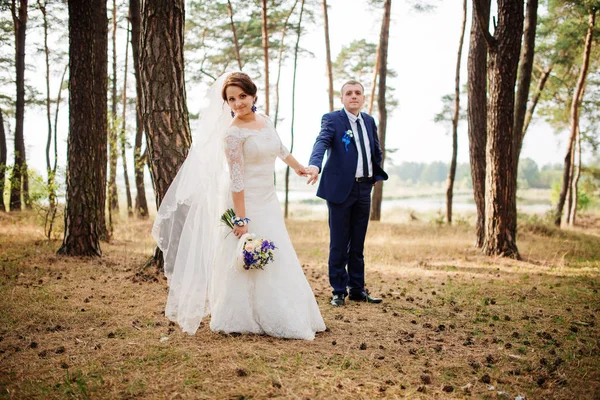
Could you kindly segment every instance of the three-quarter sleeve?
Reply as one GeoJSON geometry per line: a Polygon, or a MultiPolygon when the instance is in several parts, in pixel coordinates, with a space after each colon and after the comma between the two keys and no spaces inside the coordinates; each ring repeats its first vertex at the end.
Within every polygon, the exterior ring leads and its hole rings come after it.
{"type": "Polygon", "coordinates": [[[229,166],[231,187],[231,192],[241,192],[244,188],[244,168],[243,145],[243,139],[240,134],[239,129],[233,128],[227,131],[225,138],[225,152],[227,161],[229,166]]]}
{"type": "Polygon", "coordinates": [[[279,144],[279,148],[278,157],[282,160],[283,160],[289,156],[290,154],[289,150],[283,144],[281,140],[278,135],[279,144]]]}

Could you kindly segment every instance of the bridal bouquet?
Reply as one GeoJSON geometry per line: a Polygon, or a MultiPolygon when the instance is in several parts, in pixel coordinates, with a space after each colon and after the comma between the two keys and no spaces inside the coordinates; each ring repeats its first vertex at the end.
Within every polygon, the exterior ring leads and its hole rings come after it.
{"type": "Polygon", "coordinates": [[[257,269],[265,269],[263,267],[274,260],[274,251],[276,247],[272,241],[262,238],[257,238],[252,234],[246,234],[241,237],[239,242],[244,244],[241,246],[241,258],[237,255],[235,265],[244,269],[244,270],[257,269]]]}
{"type": "MultiPolygon", "coordinates": [[[[256,238],[255,234],[245,233],[240,239],[236,247],[236,252],[234,260],[234,266],[245,270],[256,269],[262,270],[266,265],[274,260],[274,251],[276,248],[273,242],[265,238],[256,238]]],[[[221,217],[221,221],[230,228],[233,229],[236,224],[241,220],[236,217],[233,209],[228,209],[221,217]]],[[[243,223],[245,225],[249,220],[246,219],[243,223]]]]}

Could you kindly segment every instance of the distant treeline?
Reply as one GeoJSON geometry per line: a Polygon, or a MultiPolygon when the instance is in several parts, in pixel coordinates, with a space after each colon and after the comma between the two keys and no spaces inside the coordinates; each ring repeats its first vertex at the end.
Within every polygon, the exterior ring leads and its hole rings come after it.
{"type": "MultiPolygon", "coordinates": [[[[436,184],[446,182],[450,164],[438,161],[430,163],[405,162],[395,165],[387,165],[386,170],[391,176],[395,176],[407,183],[422,184],[436,184]]],[[[528,188],[551,188],[554,183],[560,182],[563,168],[562,164],[549,164],[545,165],[540,168],[536,162],[529,158],[520,160],[518,172],[518,186],[523,189],[528,188]]],[[[468,163],[458,163],[456,173],[456,183],[463,188],[471,188],[472,186],[470,167],[468,163]]]]}

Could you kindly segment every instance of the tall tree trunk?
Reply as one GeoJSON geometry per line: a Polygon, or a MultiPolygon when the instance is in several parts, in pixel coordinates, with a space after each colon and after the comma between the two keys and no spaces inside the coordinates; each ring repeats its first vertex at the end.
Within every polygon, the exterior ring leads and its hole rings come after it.
{"type": "MultiPolygon", "coordinates": [[[[379,113],[379,126],[378,130],[380,146],[383,152],[382,156],[381,167],[383,168],[386,156],[386,137],[387,117],[386,102],[387,72],[387,61],[389,33],[391,14],[391,0],[386,0],[384,6],[384,14],[382,22],[380,37],[379,65],[378,109],[379,113]]],[[[381,209],[383,190],[383,181],[378,181],[375,185],[372,196],[371,214],[370,219],[376,221],[381,220],[381,209]]]]}
{"type": "Polygon", "coordinates": [[[32,208],[29,199],[28,170],[26,159],[26,152],[24,140],[24,116],[25,94],[25,83],[24,79],[25,67],[25,48],[27,21],[28,17],[27,11],[28,0],[19,0],[19,6],[17,11],[16,1],[12,0],[11,5],[11,9],[14,25],[16,54],[15,55],[16,85],[16,118],[14,142],[14,163],[11,181],[10,204],[10,211],[20,211],[22,206],[21,201],[22,196],[26,208],[32,208]]]}
{"type": "Polygon", "coordinates": [[[582,66],[573,98],[571,108],[571,131],[568,145],[568,149],[564,161],[563,180],[562,187],[555,213],[555,218],[554,222],[556,226],[561,226],[562,215],[568,188],[571,186],[571,167],[573,150],[579,123],[579,106],[582,99],[582,93],[589,66],[594,27],[595,25],[596,9],[589,9],[588,28],[586,36],[584,50],[582,66]]]}
{"type": "Polygon", "coordinates": [[[322,0],[323,9],[324,27],[325,36],[326,54],[326,62],[328,81],[328,92],[329,104],[330,112],[334,110],[333,96],[334,98],[333,80],[332,63],[331,59],[330,40],[329,30],[328,11],[327,0],[322,0]]]}
{"type": "Polygon", "coordinates": [[[141,22],[140,5],[139,0],[129,0],[129,16],[131,24],[131,39],[132,53],[136,90],[136,131],[134,149],[134,170],[136,190],[135,211],[138,218],[148,218],[149,214],[145,191],[144,176],[144,167],[146,163],[145,158],[141,157],[142,152],[141,150],[144,132],[142,115],[143,105],[143,99],[140,69],[140,36],[141,22]]]}
{"type": "Polygon", "coordinates": [[[460,72],[462,53],[466,23],[467,13],[467,1],[463,0],[463,14],[457,59],[455,75],[455,87],[454,110],[452,122],[452,155],[447,183],[446,196],[446,217],[448,224],[452,224],[452,210],[453,190],[456,172],[458,140],[458,126],[460,111],[460,72]]]}
{"type": "Polygon", "coordinates": [[[55,177],[50,158],[50,151],[53,137],[52,132],[51,104],[50,91],[50,69],[48,39],[48,25],[46,7],[46,1],[42,2],[37,0],[37,3],[43,18],[43,29],[45,61],[46,77],[46,108],[48,131],[47,135],[46,152],[47,182],[49,206],[46,214],[44,231],[49,240],[51,236],[55,212],[56,202],[55,177]]]}
{"type": "MultiPolygon", "coordinates": [[[[142,5],[141,20],[140,65],[143,99],[143,118],[151,164],[151,173],[155,188],[157,209],[188,153],[191,143],[191,137],[186,99],[183,58],[185,13],[184,0],[175,0],[168,2],[153,0],[145,0],[142,5]]],[[[160,270],[163,266],[162,253],[157,249],[153,258],[160,270]]]]}
{"type": "Polygon", "coordinates": [[[270,112],[269,103],[269,94],[270,90],[269,77],[269,44],[268,17],[267,0],[262,0],[262,40],[263,54],[265,81],[265,112],[268,116],[270,112]]]}
{"type": "Polygon", "coordinates": [[[70,72],[69,87],[69,120],[67,184],[64,240],[58,254],[77,256],[101,256],[100,242],[106,197],[107,141],[107,54],[108,27],[106,0],[90,0],[87,7],[82,7],[79,1],[69,0],[69,64],[70,72]]]}
{"type": "MultiPolygon", "coordinates": [[[[293,151],[294,141],[295,106],[296,79],[298,55],[299,51],[299,44],[301,36],[301,27],[303,14],[304,10],[305,0],[301,0],[299,19],[297,29],[297,36],[294,51],[294,64],[292,87],[292,105],[291,128],[291,138],[290,153],[293,151]]],[[[285,198],[284,217],[288,219],[289,211],[289,183],[290,167],[286,166],[285,185],[285,198]]]]}
{"type": "Polygon", "coordinates": [[[133,209],[130,184],[128,173],[126,153],[126,145],[127,141],[126,134],[126,122],[127,100],[127,85],[128,63],[129,35],[129,28],[127,25],[126,42],[126,47],[123,85],[122,102],[122,124],[120,136],[121,148],[121,155],[126,189],[127,209],[129,218],[133,216],[133,209]]]}
{"type": "MultiPolygon", "coordinates": [[[[519,64],[517,88],[515,104],[513,134],[514,140],[513,169],[518,172],[518,164],[524,136],[524,125],[527,112],[527,103],[529,96],[534,57],[537,20],[538,0],[528,0],[527,3],[525,20],[524,24],[523,41],[519,64]]],[[[514,176],[516,186],[517,173],[514,176]]]]}
{"type": "Polygon", "coordinates": [[[231,28],[234,40],[234,49],[240,72],[241,71],[243,67],[243,65],[240,54],[240,50],[236,29],[235,24],[233,20],[233,9],[230,0],[228,0],[228,16],[229,14],[231,28]]]}
{"type": "Polygon", "coordinates": [[[286,17],[283,25],[280,44],[278,52],[278,64],[277,77],[275,85],[275,93],[276,99],[275,108],[274,125],[276,129],[278,122],[279,118],[280,94],[280,84],[281,72],[283,61],[283,56],[285,45],[285,39],[287,32],[288,23],[290,18],[293,13],[298,2],[298,0],[295,0],[293,5],[286,17]]]}
{"type": "Polygon", "coordinates": [[[490,57],[488,74],[490,94],[488,105],[488,136],[486,152],[486,213],[484,253],[488,255],[498,255],[519,258],[516,242],[516,182],[513,158],[515,150],[513,140],[515,89],[524,19],[522,2],[514,0],[498,0],[498,24],[494,37],[489,33],[488,28],[482,23],[483,15],[478,11],[480,25],[487,43],[490,57]]]}
{"type": "Polygon", "coordinates": [[[51,111],[50,88],[50,50],[48,47],[48,20],[46,12],[46,1],[42,2],[37,0],[38,7],[42,13],[42,17],[44,32],[44,50],[46,73],[46,117],[48,125],[48,136],[46,140],[46,171],[48,175],[47,183],[48,187],[48,199],[50,211],[54,209],[56,197],[54,189],[54,177],[52,173],[52,164],[50,161],[50,149],[52,146],[52,120],[51,111]]]}
{"type": "Polygon", "coordinates": [[[572,199],[571,198],[571,203],[568,221],[569,226],[573,227],[575,223],[578,203],[578,183],[580,178],[581,170],[581,133],[578,127],[574,151],[574,169],[571,188],[570,190],[572,199]]]}
{"type": "Polygon", "coordinates": [[[4,199],[4,194],[6,174],[7,152],[6,134],[5,133],[3,116],[3,112],[0,108],[0,212],[5,212],[6,210],[4,199]]]}
{"type": "Polygon", "coordinates": [[[56,178],[57,165],[58,161],[58,147],[57,136],[58,118],[60,107],[62,100],[62,96],[63,86],[65,79],[66,74],[69,67],[69,63],[67,63],[64,68],[61,77],[60,83],[58,87],[58,92],[56,100],[56,105],[54,119],[54,129],[53,127],[54,136],[53,140],[54,144],[54,163],[52,168],[52,172],[55,178],[56,178]]]}
{"type": "MultiPolygon", "coordinates": [[[[477,211],[476,230],[476,248],[483,248],[485,233],[485,177],[486,173],[487,115],[487,48],[482,30],[480,29],[475,4],[473,4],[468,61],[468,103],[467,110],[470,164],[474,199],[477,211]]],[[[483,19],[482,23],[487,28],[489,24],[490,0],[486,0],[479,3],[480,11],[483,19]]]]}
{"type": "Polygon", "coordinates": [[[69,64],[67,63],[63,71],[58,89],[54,119],[53,136],[54,147],[53,151],[54,155],[54,161],[51,172],[53,178],[54,200],[54,207],[48,212],[45,224],[46,234],[49,240],[52,235],[55,219],[57,214],[55,185],[58,160],[58,148],[57,135],[58,117],[60,108],[60,104],[62,100],[62,90],[64,81],[69,64]]]}
{"type": "Polygon", "coordinates": [[[573,160],[571,164],[568,176],[569,186],[567,189],[567,193],[565,202],[565,206],[563,209],[563,225],[566,224],[568,225],[570,221],[570,213],[572,204],[573,196],[572,186],[575,169],[575,164],[574,159],[575,161],[576,148],[575,141],[571,150],[571,160],[573,160]]]}
{"type": "Polygon", "coordinates": [[[116,50],[117,12],[116,0],[112,0],[112,77],[111,88],[111,121],[109,133],[109,186],[108,190],[109,204],[109,225],[111,237],[113,230],[112,215],[115,210],[118,214],[119,207],[118,194],[116,181],[118,152],[118,139],[116,122],[117,116],[117,105],[118,101],[117,94],[117,54],[116,50]]]}
{"type": "Polygon", "coordinates": [[[379,42],[377,47],[376,56],[376,62],[373,75],[373,79],[371,89],[371,94],[369,98],[369,102],[368,113],[370,115],[372,115],[374,103],[376,92],[377,80],[379,72],[379,64],[380,60],[379,56],[380,52],[380,47],[381,43],[379,42]]]}

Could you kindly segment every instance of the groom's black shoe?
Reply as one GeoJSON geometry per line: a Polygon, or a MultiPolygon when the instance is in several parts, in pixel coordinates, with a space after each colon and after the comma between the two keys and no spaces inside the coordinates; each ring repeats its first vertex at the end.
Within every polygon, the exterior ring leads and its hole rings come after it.
{"type": "Polygon", "coordinates": [[[334,294],[330,304],[335,307],[344,306],[345,304],[345,296],[341,294],[334,294]]]}
{"type": "Polygon", "coordinates": [[[369,303],[373,303],[377,304],[382,302],[382,298],[375,298],[370,296],[367,292],[363,291],[362,292],[354,294],[351,293],[349,296],[349,299],[355,301],[360,301],[369,303]]]}

